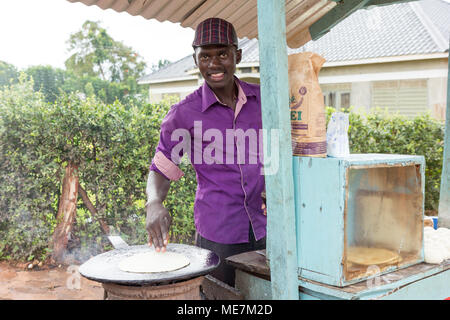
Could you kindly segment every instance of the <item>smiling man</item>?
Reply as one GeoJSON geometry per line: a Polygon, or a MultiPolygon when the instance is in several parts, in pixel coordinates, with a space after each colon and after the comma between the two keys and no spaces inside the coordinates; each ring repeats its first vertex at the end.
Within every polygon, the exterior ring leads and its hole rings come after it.
{"type": "Polygon", "coordinates": [[[248,251],[264,249],[266,244],[266,217],[261,195],[265,188],[261,156],[254,157],[263,151],[259,149],[245,147],[246,141],[251,145],[262,145],[261,141],[247,141],[259,139],[262,126],[259,86],[241,81],[235,76],[236,66],[241,60],[242,50],[238,48],[238,39],[232,24],[219,18],[208,18],[197,26],[193,43],[194,53],[193,57],[205,83],[183,100],[172,106],[161,125],[160,140],[153,158],[147,183],[147,218],[146,225],[149,236],[149,245],[154,245],[157,251],[165,251],[172,218],[168,210],[162,205],[172,181],[179,180],[184,173],[178,168],[179,160],[183,153],[187,153],[196,172],[197,182],[197,189],[194,207],[194,218],[196,229],[196,245],[217,252],[221,260],[221,265],[211,274],[216,278],[234,287],[234,269],[225,263],[225,257],[248,251]],[[180,142],[184,143],[185,148],[178,149],[180,142]],[[245,161],[251,158],[256,161],[245,161]],[[183,140],[178,139],[182,135],[183,140]]]}

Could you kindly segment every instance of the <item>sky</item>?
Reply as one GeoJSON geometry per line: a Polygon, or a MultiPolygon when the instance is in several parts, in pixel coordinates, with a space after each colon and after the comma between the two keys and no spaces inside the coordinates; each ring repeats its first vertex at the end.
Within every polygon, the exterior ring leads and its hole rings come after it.
{"type": "Polygon", "coordinates": [[[130,47],[144,58],[148,68],[162,60],[166,59],[173,62],[192,53],[191,45],[194,34],[193,30],[167,21],[162,23],[154,19],[147,20],[140,16],[132,16],[125,12],[119,13],[111,9],[103,10],[96,6],[87,6],[81,3],[72,3],[66,0],[0,0],[0,60],[12,64],[21,70],[34,65],[49,65],[59,68],[64,68],[64,62],[69,56],[66,42],[72,33],[78,32],[86,20],[99,21],[101,25],[114,40],[119,41],[130,47]]]}

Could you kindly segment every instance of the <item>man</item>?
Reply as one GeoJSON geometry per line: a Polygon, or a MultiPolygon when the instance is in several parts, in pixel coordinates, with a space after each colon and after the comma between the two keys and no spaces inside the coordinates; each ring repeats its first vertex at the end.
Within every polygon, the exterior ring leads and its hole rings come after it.
{"type": "Polygon", "coordinates": [[[172,107],[161,124],[160,140],[151,165],[147,185],[147,218],[146,225],[149,235],[149,245],[154,245],[157,251],[164,251],[167,246],[171,217],[167,209],[162,205],[170,186],[170,181],[178,180],[183,174],[177,165],[182,154],[188,153],[197,176],[197,189],[194,207],[197,246],[216,252],[221,260],[221,264],[211,275],[234,287],[234,269],[225,263],[225,257],[248,251],[264,249],[266,241],[266,218],[261,196],[264,189],[264,177],[262,172],[260,132],[262,128],[260,96],[259,86],[241,81],[235,76],[236,66],[241,60],[242,50],[238,48],[238,40],[233,25],[219,18],[208,18],[197,26],[193,43],[195,62],[205,82],[200,88],[172,107]]]}

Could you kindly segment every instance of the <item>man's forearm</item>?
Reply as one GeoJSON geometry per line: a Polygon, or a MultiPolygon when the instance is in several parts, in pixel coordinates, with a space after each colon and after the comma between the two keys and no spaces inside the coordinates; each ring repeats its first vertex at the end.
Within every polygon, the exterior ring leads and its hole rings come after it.
{"type": "Polygon", "coordinates": [[[146,190],[147,198],[147,204],[154,202],[162,203],[165,199],[169,190],[170,186],[170,181],[160,174],[154,171],[150,171],[148,177],[146,190]]]}
{"type": "Polygon", "coordinates": [[[147,186],[146,190],[147,196],[146,211],[147,215],[146,220],[146,226],[149,236],[149,245],[154,245],[157,252],[161,250],[164,252],[168,243],[170,226],[172,219],[167,209],[162,204],[166,197],[170,186],[170,181],[160,174],[154,171],[150,171],[147,182],[147,186]]]}

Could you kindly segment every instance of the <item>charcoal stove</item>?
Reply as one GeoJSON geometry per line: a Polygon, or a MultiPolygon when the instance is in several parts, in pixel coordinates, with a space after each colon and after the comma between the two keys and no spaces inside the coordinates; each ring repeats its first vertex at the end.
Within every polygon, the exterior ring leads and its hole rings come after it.
{"type": "Polygon", "coordinates": [[[189,245],[171,243],[167,247],[167,251],[179,253],[184,255],[190,260],[190,264],[185,267],[174,271],[154,273],[135,273],[125,272],[119,269],[118,265],[120,261],[133,255],[146,252],[155,249],[147,245],[129,246],[122,240],[118,245],[112,241],[115,249],[93,257],[80,266],[79,271],[82,276],[90,280],[102,283],[104,290],[104,299],[109,300],[201,300],[200,287],[203,281],[204,276],[214,270],[220,264],[220,259],[217,254],[209,250],[189,245]]]}

